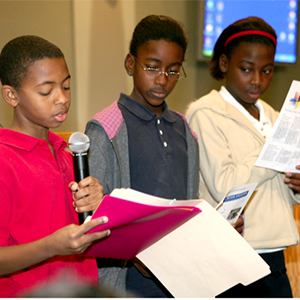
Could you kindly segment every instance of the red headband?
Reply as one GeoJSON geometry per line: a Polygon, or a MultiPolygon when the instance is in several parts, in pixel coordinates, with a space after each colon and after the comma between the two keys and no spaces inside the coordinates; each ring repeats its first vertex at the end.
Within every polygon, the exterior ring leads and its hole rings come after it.
{"type": "Polygon", "coordinates": [[[277,46],[277,42],[274,36],[269,33],[263,31],[257,30],[245,30],[247,31],[242,31],[235,34],[234,34],[227,39],[225,43],[224,49],[226,50],[227,44],[232,40],[239,37],[247,35],[257,35],[264,36],[270,39],[274,43],[275,47],[277,46]]]}

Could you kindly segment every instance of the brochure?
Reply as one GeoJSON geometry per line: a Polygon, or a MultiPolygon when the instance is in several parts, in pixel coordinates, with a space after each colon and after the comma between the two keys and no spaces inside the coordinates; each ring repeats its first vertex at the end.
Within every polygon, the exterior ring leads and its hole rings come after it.
{"type": "Polygon", "coordinates": [[[248,201],[256,188],[258,182],[254,183],[252,183],[241,186],[236,187],[231,190],[221,202],[217,205],[216,209],[230,224],[234,224],[238,219],[248,201]]]}

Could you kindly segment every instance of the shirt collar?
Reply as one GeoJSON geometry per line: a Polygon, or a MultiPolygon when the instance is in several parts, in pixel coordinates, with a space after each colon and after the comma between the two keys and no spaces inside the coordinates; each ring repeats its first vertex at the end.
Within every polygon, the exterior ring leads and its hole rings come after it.
{"type": "Polygon", "coordinates": [[[265,114],[263,106],[260,100],[256,100],[258,101],[254,104],[256,106],[259,111],[260,115],[260,119],[259,121],[252,116],[240,103],[236,100],[224,86],[222,86],[220,92],[219,91],[220,94],[223,98],[225,100],[234,106],[245,115],[265,138],[267,138],[272,128],[272,123],[269,117],[265,114]]]}
{"type": "MultiPolygon", "coordinates": [[[[149,121],[155,118],[156,118],[156,114],[147,108],[147,107],[140,103],[135,100],[129,96],[122,93],[121,92],[121,96],[119,100],[119,103],[136,116],[146,121],[149,121]]],[[[170,111],[166,102],[164,102],[163,105],[163,112],[161,116],[164,119],[170,123],[175,123],[176,121],[174,117],[172,115],[170,111]]]]}
{"type": "MultiPolygon", "coordinates": [[[[224,99],[225,100],[230,103],[238,109],[248,118],[252,120],[253,117],[250,114],[240,103],[236,100],[224,86],[222,86],[220,92],[221,95],[224,99]]],[[[257,100],[257,101],[254,105],[256,106],[259,111],[260,115],[260,122],[264,123],[267,121],[269,121],[269,119],[265,114],[263,106],[260,101],[261,100],[257,100]]]]}
{"type": "MultiPolygon", "coordinates": [[[[47,142],[45,141],[47,140],[42,140],[32,137],[28,135],[24,134],[8,129],[1,128],[0,131],[0,144],[4,144],[13,147],[30,152],[31,151],[35,148],[38,144],[47,142]]],[[[67,145],[67,143],[60,137],[53,133],[49,131],[49,140],[50,144],[54,147],[55,151],[59,150],[60,148],[64,149],[67,145]]]]}

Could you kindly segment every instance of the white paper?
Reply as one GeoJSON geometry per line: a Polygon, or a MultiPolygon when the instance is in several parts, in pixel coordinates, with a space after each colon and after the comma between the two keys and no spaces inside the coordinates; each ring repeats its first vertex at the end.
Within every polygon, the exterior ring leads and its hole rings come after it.
{"type": "Polygon", "coordinates": [[[300,170],[296,170],[295,166],[300,164],[300,102],[299,98],[300,94],[300,81],[293,81],[290,88],[280,113],[278,118],[258,158],[255,164],[255,166],[263,167],[275,170],[281,172],[285,172],[300,173],[300,170]]]}
{"type": "Polygon", "coordinates": [[[252,183],[236,187],[231,190],[230,191],[226,196],[218,205],[216,209],[230,224],[234,224],[238,219],[244,208],[257,186],[258,182],[254,183],[252,183]]]}
{"type": "Polygon", "coordinates": [[[127,188],[117,188],[112,191],[110,195],[114,197],[119,198],[133,202],[140,203],[148,205],[165,206],[190,206],[192,207],[197,206],[195,205],[201,201],[199,199],[191,200],[183,200],[169,199],[153,196],[133,189],[127,188]]]}
{"type": "Polygon", "coordinates": [[[202,212],[151,246],[142,252],[137,256],[153,273],[171,293],[175,298],[209,298],[214,297],[233,286],[239,283],[247,285],[269,274],[270,272],[269,267],[244,239],[211,205],[204,200],[197,205],[202,211],[202,212]]]}

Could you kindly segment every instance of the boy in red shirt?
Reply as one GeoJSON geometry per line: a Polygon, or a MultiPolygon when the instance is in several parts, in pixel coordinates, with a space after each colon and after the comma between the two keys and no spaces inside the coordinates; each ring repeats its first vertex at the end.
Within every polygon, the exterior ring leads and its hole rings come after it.
{"type": "Polygon", "coordinates": [[[49,281],[57,275],[69,270],[81,279],[97,285],[98,273],[95,259],[76,255],[81,253],[94,241],[107,236],[110,230],[85,235],[89,230],[108,221],[106,217],[95,219],[78,226],[78,212],[95,210],[103,198],[103,189],[98,180],[92,177],[88,177],[78,183],[74,182],[71,152],[64,151],[67,142],[48,130],[60,126],[66,118],[70,105],[70,76],[64,56],[60,49],[46,40],[36,36],[20,36],[6,44],[0,55],[0,77],[2,85],[1,93],[5,101],[15,109],[11,129],[0,128],[0,163],[1,167],[0,178],[0,199],[1,203],[0,218],[0,297],[13,297],[23,294],[31,288],[49,281]]]}

